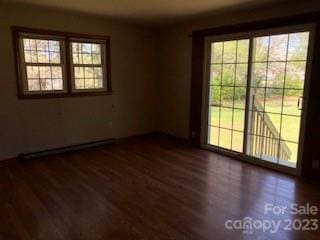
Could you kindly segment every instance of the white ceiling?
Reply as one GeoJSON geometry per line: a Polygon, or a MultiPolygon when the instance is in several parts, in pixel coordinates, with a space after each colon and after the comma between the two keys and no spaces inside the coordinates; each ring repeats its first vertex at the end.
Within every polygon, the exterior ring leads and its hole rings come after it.
{"type": "Polygon", "coordinates": [[[257,7],[274,2],[278,2],[283,0],[12,0],[10,1],[42,6],[51,7],[67,10],[116,18],[139,23],[143,23],[153,25],[163,25],[167,23],[171,23],[184,20],[198,16],[205,16],[211,13],[218,13],[222,11],[229,11],[251,7],[257,7]]]}

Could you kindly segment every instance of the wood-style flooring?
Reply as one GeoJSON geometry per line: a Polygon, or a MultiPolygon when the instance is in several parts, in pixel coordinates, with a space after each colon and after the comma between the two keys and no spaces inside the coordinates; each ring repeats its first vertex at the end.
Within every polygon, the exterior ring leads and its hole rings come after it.
{"type": "MultiPolygon", "coordinates": [[[[264,207],[267,203],[285,207],[293,203],[304,204],[309,203],[320,207],[320,187],[310,182],[238,161],[204,150],[194,148],[176,140],[161,136],[145,136],[131,139],[107,146],[14,163],[0,168],[0,240],[24,239],[29,240],[41,239],[45,240],[108,239],[174,239],[178,240],[197,239],[223,240],[228,239],[309,239],[320,239],[319,231],[287,231],[282,229],[272,234],[267,231],[255,230],[250,234],[239,230],[229,230],[225,228],[225,221],[245,218],[277,220],[293,219],[297,217],[287,212],[281,215],[264,214],[264,207]]],[[[315,216],[300,216],[300,218],[319,218],[319,214],[315,216]]]]}

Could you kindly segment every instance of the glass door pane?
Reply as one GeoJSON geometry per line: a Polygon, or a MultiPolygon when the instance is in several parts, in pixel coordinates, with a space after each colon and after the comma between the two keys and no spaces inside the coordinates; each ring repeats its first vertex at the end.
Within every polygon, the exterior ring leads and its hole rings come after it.
{"type": "Polygon", "coordinates": [[[296,167],[298,155],[301,117],[302,113],[303,96],[306,71],[307,56],[309,39],[309,32],[300,32],[296,33],[273,35],[253,38],[252,70],[249,100],[247,146],[247,154],[268,161],[291,167],[296,167]]]}
{"type": "Polygon", "coordinates": [[[245,123],[245,116],[248,70],[249,46],[249,39],[242,39],[240,40],[215,42],[211,43],[211,47],[209,92],[208,131],[208,144],[237,152],[243,152],[243,146],[245,123]]]}

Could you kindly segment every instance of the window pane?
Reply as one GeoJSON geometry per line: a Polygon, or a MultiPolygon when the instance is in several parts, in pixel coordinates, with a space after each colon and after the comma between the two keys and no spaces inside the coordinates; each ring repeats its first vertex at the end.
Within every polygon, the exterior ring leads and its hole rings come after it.
{"type": "Polygon", "coordinates": [[[24,53],[25,57],[25,62],[28,63],[36,63],[38,62],[38,58],[37,53],[36,51],[27,50],[26,49],[24,53]]]}
{"type": "Polygon", "coordinates": [[[224,107],[231,107],[232,109],[233,105],[234,91],[234,87],[227,87],[223,86],[222,88],[221,86],[221,106],[224,107]]]}
{"type": "Polygon", "coordinates": [[[62,68],[60,67],[51,67],[52,77],[53,78],[63,79],[62,78],[62,68]]]}
{"type": "Polygon", "coordinates": [[[248,133],[252,134],[253,135],[257,135],[259,131],[259,124],[263,119],[263,113],[261,113],[257,111],[250,111],[248,115],[249,119],[248,120],[250,123],[250,127],[248,129],[248,133]]]}
{"type": "Polygon", "coordinates": [[[270,62],[268,66],[267,85],[267,87],[279,88],[283,88],[284,84],[285,72],[285,68],[286,64],[283,62],[270,62]]]}
{"type": "Polygon", "coordinates": [[[74,68],[75,78],[84,78],[84,68],[82,67],[76,67],[74,68]]]}
{"type": "Polygon", "coordinates": [[[232,129],[232,121],[233,109],[227,108],[221,108],[220,115],[220,127],[226,128],[228,129],[232,129]]]}
{"type": "Polygon", "coordinates": [[[96,67],[94,68],[93,69],[94,78],[96,79],[102,79],[103,78],[102,73],[102,68],[100,67],[96,67]]]}
{"type": "Polygon", "coordinates": [[[81,51],[84,53],[92,53],[92,44],[88,43],[81,43],[81,51]]]}
{"type": "Polygon", "coordinates": [[[52,87],[52,80],[50,79],[40,79],[40,86],[41,90],[53,90],[52,87]]]}
{"type": "Polygon", "coordinates": [[[92,52],[95,53],[100,54],[101,52],[101,45],[99,44],[91,44],[92,46],[92,52]]]}
{"type": "Polygon", "coordinates": [[[26,68],[27,72],[28,88],[29,91],[40,91],[59,90],[63,90],[62,69],[62,67],[58,66],[50,67],[52,66],[27,66],[26,68]]]}
{"type": "Polygon", "coordinates": [[[86,79],[91,78],[93,78],[93,68],[91,67],[85,67],[84,70],[84,74],[86,79]]]}
{"type": "Polygon", "coordinates": [[[279,140],[277,139],[272,138],[268,137],[258,137],[259,146],[259,150],[261,155],[261,159],[262,159],[269,162],[277,163],[278,161],[278,154],[277,147],[279,146],[275,145],[275,147],[276,147],[274,151],[272,151],[272,146],[273,148],[274,144],[279,144],[279,140]]]}
{"type": "Polygon", "coordinates": [[[80,43],[74,42],[72,43],[73,63],[76,64],[98,64],[98,65],[102,63],[101,46],[100,44],[86,43],[80,43]]]}
{"type": "Polygon", "coordinates": [[[309,39],[309,32],[305,32],[301,33],[294,33],[289,35],[289,40],[288,59],[289,61],[298,60],[305,60],[307,59],[307,55],[309,39]]]}
{"type": "Polygon", "coordinates": [[[29,39],[30,46],[30,50],[34,50],[35,51],[37,49],[36,44],[36,40],[34,39],[29,39]]]}
{"type": "Polygon", "coordinates": [[[216,106],[220,106],[220,99],[221,87],[219,86],[210,86],[210,95],[209,104],[212,105],[216,106]]]}
{"type": "Polygon", "coordinates": [[[61,63],[60,50],[60,45],[59,41],[48,40],[30,39],[25,38],[24,37],[23,42],[25,61],[27,63],[54,63],[58,64],[61,63]]]}
{"type": "Polygon", "coordinates": [[[39,67],[33,66],[27,66],[27,78],[30,79],[38,79],[39,77],[39,67]]]}
{"type": "Polygon", "coordinates": [[[24,38],[23,41],[24,49],[27,50],[31,50],[30,41],[30,39],[28,39],[24,38]]]}
{"type": "Polygon", "coordinates": [[[49,57],[50,59],[49,55],[49,52],[47,51],[38,51],[40,50],[37,51],[38,57],[38,62],[41,63],[49,63],[49,57]]]}
{"type": "Polygon", "coordinates": [[[212,145],[217,146],[219,145],[219,128],[214,127],[210,127],[209,125],[208,130],[209,130],[208,139],[208,143],[212,145]]]}
{"type": "Polygon", "coordinates": [[[60,48],[59,41],[57,41],[49,40],[49,51],[54,52],[60,52],[60,48]]]}
{"type": "Polygon", "coordinates": [[[77,89],[96,89],[103,88],[103,68],[99,66],[95,66],[89,67],[88,65],[102,65],[102,48],[101,44],[91,43],[84,43],[72,42],[72,54],[73,64],[82,65],[87,65],[82,67],[78,66],[74,67],[75,87],[77,89]]]}
{"type": "Polygon", "coordinates": [[[78,89],[84,89],[85,83],[83,82],[85,82],[84,78],[76,78],[75,81],[75,88],[78,89]]]}
{"type": "Polygon", "coordinates": [[[267,75],[267,63],[254,63],[252,67],[253,71],[252,82],[252,86],[255,87],[263,87],[266,85],[267,75]]]}
{"type": "Polygon", "coordinates": [[[48,52],[49,48],[48,44],[48,40],[36,40],[37,51],[44,51],[48,52]]]}
{"type": "Polygon", "coordinates": [[[82,56],[82,64],[92,64],[93,63],[92,60],[92,54],[83,53],[82,56]]]}
{"type": "Polygon", "coordinates": [[[73,42],[72,45],[72,51],[73,53],[77,53],[81,52],[80,47],[82,46],[80,45],[82,44],[78,43],[73,42]]]}
{"type": "Polygon", "coordinates": [[[216,42],[218,43],[214,43],[210,46],[212,46],[211,53],[211,63],[222,63],[222,58],[223,46],[223,42],[216,42]]]}
{"type": "Polygon", "coordinates": [[[284,141],[281,141],[280,143],[281,149],[279,153],[279,164],[284,165],[290,167],[296,167],[298,155],[298,144],[284,141]]]}
{"type": "Polygon", "coordinates": [[[63,90],[63,83],[62,79],[53,79],[52,82],[53,86],[53,90],[63,90]]]}
{"type": "Polygon", "coordinates": [[[101,64],[101,55],[99,54],[92,54],[92,63],[95,64],[101,64]]]}
{"type": "Polygon", "coordinates": [[[103,88],[103,79],[95,79],[95,88],[103,88]]]}
{"type": "Polygon", "coordinates": [[[249,52],[249,40],[240,40],[238,41],[237,54],[237,63],[246,63],[248,62],[249,52]]]}
{"type": "Polygon", "coordinates": [[[102,88],[103,86],[103,77],[102,68],[100,67],[95,67],[93,70],[94,76],[95,88],[102,88]]]}
{"type": "Polygon", "coordinates": [[[264,62],[268,60],[269,41],[269,37],[259,37],[254,39],[254,61],[257,62],[264,62]]]}
{"type": "MultiPolygon", "coordinates": [[[[264,112],[263,118],[265,127],[267,127],[272,130],[273,132],[271,133],[273,133],[272,137],[275,138],[279,138],[281,120],[282,116],[281,114],[265,113],[264,112]],[[273,131],[273,130],[277,130],[275,131],[273,131]]],[[[264,130],[262,125],[262,129],[258,130],[257,136],[258,135],[266,137],[269,137],[267,132],[265,128],[264,130]]]]}
{"type": "Polygon", "coordinates": [[[41,67],[43,66],[39,67],[40,74],[40,78],[42,79],[46,79],[51,78],[51,71],[50,67],[41,67]]]}
{"type": "Polygon", "coordinates": [[[72,55],[73,57],[73,62],[74,64],[78,64],[82,63],[82,59],[80,63],[80,61],[79,54],[74,52],[72,55]]]}
{"type": "Polygon", "coordinates": [[[237,64],[236,67],[236,80],[235,85],[238,86],[246,86],[247,82],[247,76],[248,68],[248,64],[237,64]]]}
{"type": "Polygon", "coordinates": [[[259,111],[263,111],[264,109],[265,92],[265,88],[251,88],[251,105],[249,107],[250,110],[259,111]]]}
{"type": "Polygon", "coordinates": [[[219,146],[224,148],[229,149],[231,148],[231,140],[232,134],[231,136],[232,131],[231,130],[227,130],[222,128],[218,129],[220,130],[219,139],[219,146]]]}
{"type": "Polygon", "coordinates": [[[240,131],[244,131],[244,124],[245,118],[245,114],[244,110],[242,110],[234,109],[233,116],[233,129],[236,130],[240,131]]]}
{"type": "Polygon", "coordinates": [[[222,85],[230,86],[234,86],[235,80],[235,64],[224,64],[223,67],[222,81],[222,85]]]}
{"type": "Polygon", "coordinates": [[[239,108],[243,109],[245,108],[246,94],[246,87],[235,87],[234,90],[234,106],[235,108],[239,108]]]}
{"type": "Polygon", "coordinates": [[[270,37],[270,42],[269,57],[269,61],[286,61],[288,41],[288,34],[283,34],[281,35],[275,35],[270,37]]]}
{"type": "Polygon", "coordinates": [[[282,126],[283,130],[281,132],[281,136],[283,140],[290,141],[298,143],[299,142],[300,124],[300,117],[296,117],[283,115],[282,118],[282,126]]]}
{"type": "Polygon", "coordinates": [[[87,89],[91,89],[95,87],[95,84],[94,79],[90,78],[86,78],[85,81],[85,88],[87,89]]]}
{"type": "MultiPolygon", "coordinates": [[[[262,137],[252,134],[250,134],[248,138],[248,144],[249,154],[254,157],[260,158],[262,155],[262,151],[261,147],[263,139],[262,137]]],[[[276,142],[275,145],[276,147],[276,142]]]]}
{"type": "Polygon", "coordinates": [[[59,64],[60,62],[60,53],[58,52],[50,52],[49,55],[50,53],[49,57],[50,59],[50,63],[54,63],[59,64]]]}
{"type": "Polygon", "coordinates": [[[233,131],[232,134],[232,150],[238,152],[242,152],[243,144],[243,134],[244,133],[240,132],[233,131]]]}
{"type": "Polygon", "coordinates": [[[221,85],[221,83],[222,65],[220,64],[212,64],[211,67],[211,71],[210,84],[213,85],[221,85]]]}
{"type": "Polygon", "coordinates": [[[219,127],[220,117],[220,108],[218,107],[210,107],[209,112],[209,125],[219,127]]]}
{"type": "Polygon", "coordinates": [[[236,61],[236,57],[237,41],[226,41],[225,43],[224,41],[223,58],[223,62],[226,63],[235,63],[236,61]]]}
{"type": "Polygon", "coordinates": [[[39,80],[28,80],[28,91],[39,91],[40,89],[39,80]]]}
{"type": "Polygon", "coordinates": [[[287,67],[285,83],[285,88],[299,89],[303,89],[304,85],[305,77],[306,66],[306,62],[304,61],[302,62],[289,62],[287,63],[287,67]]]}
{"type": "Polygon", "coordinates": [[[100,67],[74,67],[74,74],[76,83],[75,85],[76,89],[88,89],[103,88],[103,83],[102,68],[100,67]]]}
{"type": "Polygon", "coordinates": [[[303,102],[303,90],[296,90],[286,89],[284,90],[283,109],[283,114],[287,114],[299,116],[301,115],[301,110],[303,102]]]}
{"type": "Polygon", "coordinates": [[[279,115],[282,111],[283,89],[270,88],[266,88],[265,93],[265,99],[264,110],[267,112],[275,113],[279,113],[279,115]]]}

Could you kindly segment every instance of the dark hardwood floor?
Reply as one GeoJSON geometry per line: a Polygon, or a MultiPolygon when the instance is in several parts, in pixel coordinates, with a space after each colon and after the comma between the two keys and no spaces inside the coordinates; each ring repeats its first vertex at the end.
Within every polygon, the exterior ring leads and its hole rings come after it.
{"type": "MultiPolygon", "coordinates": [[[[193,148],[175,140],[159,136],[150,136],[132,139],[108,146],[15,163],[0,168],[0,239],[42,239],[46,240],[57,239],[123,239],[127,240],[132,239],[223,239],[319,239],[319,231],[286,231],[282,229],[273,234],[257,230],[250,234],[237,230],[227,230],[224,223],[228,220],[242,219],[247,216],[256,219],[285,220],[297,217],[287,212],[282,215],[264,214],[264,205],[268,203],[276,205],[303,204],[309,203],[320,207],[320,194],[319,187],[311,183],[289,176],[234,160],[203,150],[193,148]]],[[[319,219],[319,215],[311,217],[319,219]]]]}

